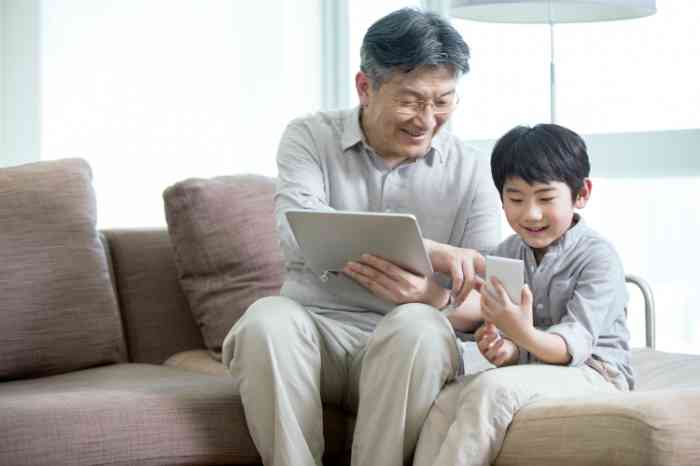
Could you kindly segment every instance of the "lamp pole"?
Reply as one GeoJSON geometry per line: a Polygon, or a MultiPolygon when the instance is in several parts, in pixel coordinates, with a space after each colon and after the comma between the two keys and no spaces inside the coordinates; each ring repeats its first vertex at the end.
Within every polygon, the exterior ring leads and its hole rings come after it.
{"type": "Polygon", "coordinates": [[[552,16],[552,1],[548,0],[548,21],[550,32],[550,36],[549,40],[550,44],[550,122],[554,124],[556,121],[556,89],[555,66],[555,57],[554,22],[552,16]]]}

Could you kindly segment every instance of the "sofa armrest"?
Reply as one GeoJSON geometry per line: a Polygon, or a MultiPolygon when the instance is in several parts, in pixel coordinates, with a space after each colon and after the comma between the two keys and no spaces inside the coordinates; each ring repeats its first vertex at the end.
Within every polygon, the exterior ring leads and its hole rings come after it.
{"type": "Polygon", "coordinates": [[[646,348],[655,349],[655,304],[652,289],[648,282],[636,275],[628,274],[625,277],[625,281],[638,287],[643,297],[645,309],[645,334],[646,348]]]}
{"type": "Polygon", "coordinates": [[[171,243],[167,230],[163,228],[154,229],[110,229],[102,232],[108,241],[114,276],[129,353],[130,360],[134,362],[146,362],[160,364],[173,354],[190,349],[204,348],[201,334],[192,317],[186,299],[181,290],[178,280],[171,243]]]}

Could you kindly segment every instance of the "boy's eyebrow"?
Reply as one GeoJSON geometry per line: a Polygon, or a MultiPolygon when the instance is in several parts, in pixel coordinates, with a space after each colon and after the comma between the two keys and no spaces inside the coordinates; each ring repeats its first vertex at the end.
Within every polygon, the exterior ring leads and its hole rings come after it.
{"type": "MultiPolygon", "coordinates": [[[[545,186],[540,188],[536,188],[534,192],[535,194],[539,194],[552,191],[556,191],[556,188],[551,186],[545,186]]],[[[515,193],[520,194],[521,192],[520,190],[514,187],[505,187],[504,190],[507,193],[515,193]]]]}

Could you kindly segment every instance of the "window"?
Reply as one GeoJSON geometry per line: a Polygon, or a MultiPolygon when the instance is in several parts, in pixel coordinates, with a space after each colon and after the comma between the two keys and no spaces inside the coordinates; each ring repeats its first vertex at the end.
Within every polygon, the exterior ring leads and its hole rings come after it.
{"type": "MultiPolygon", "coordinates": [[[[700,98],[700,31],[695,23],[700,14],[700,2],[692,0],[657,0],[658,13],[650,17],[632,20],[555,26],[555,49],[557,72],[557,121],[585,135],[591,152],[594,188],[591,201],[582,213],[587,222],[613,242],[622,258],[627,273],[636,274],[650,282],[656,298],[657,348],[667,351],[700,353],[700,320],[695,309],[700,296],[696,282],[700,251],[696,246],[700,231],[700,214],[695,203],[700,196],[700,162],[695,151],[700,143],[700,113],[697,109],[700,98]]],[[[462,102],[454,117],[452,129],[457,134],[489,152],[494,140],[516,124],[533,124],[549,121],[549,29],[547,25],[492,24],[454,19],[454,23],[472,49],[472,71],[461,83],[462,102]]],[[[631,308],[641,310],[630,317],[634,346],[644,345],[641,300],[633,294],[631,308]]],[[[503,236],[512,232],[503,218],[503,236]]]]}
{"type": "Polygon", "coordinates": [[[236,2],[206,1],[188,2],[124,0],[117,2],[102,0],[49,0],[41,2],[41,159],[82,157],[90,161],[94,174],[100,227],[165,225],[161,192],[170,184],[189,177],[205,177],[249,172],[276,175],[275,157],[279,138],[290,118],[316,110],[320,105],[320,16],[318,0],[258,2],[236,2]]]}

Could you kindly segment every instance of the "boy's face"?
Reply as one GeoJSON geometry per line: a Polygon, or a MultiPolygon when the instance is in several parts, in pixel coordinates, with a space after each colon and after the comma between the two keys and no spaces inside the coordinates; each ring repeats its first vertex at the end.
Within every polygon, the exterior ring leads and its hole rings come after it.
{"type": "Polygon", "coordinates": [[[584,208],[590,196],[592,185],[590,179],[585,179],[583,187],[576,198],[576,202],[572,202],[571,190],[566,183],[554,181],[545,183],[535,183],[530,185],[521,178],[512,177],[507,179],[503,187],[503,205],[508,222],[515,232],[541,257],[550,245],[564,234],[570,228],[573,218],[575,208],[584,208]]]}

